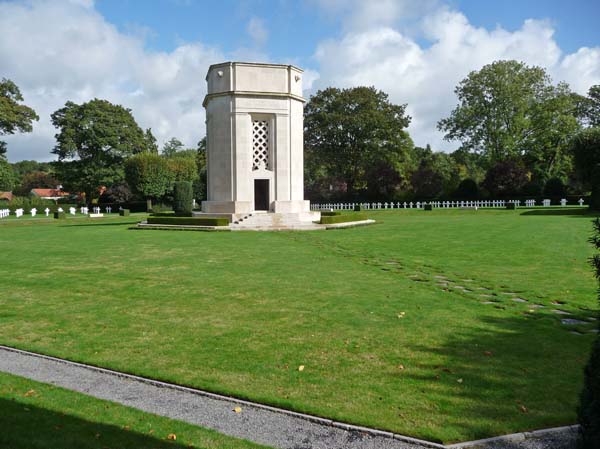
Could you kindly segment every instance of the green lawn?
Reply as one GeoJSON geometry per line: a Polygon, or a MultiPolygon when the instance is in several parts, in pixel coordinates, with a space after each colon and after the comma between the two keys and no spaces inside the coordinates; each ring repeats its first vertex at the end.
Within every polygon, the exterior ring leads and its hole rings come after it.
{"type": "Polygon", "coordinates": [[[209,449],[258,449],[266,447],[221,435],[216,432],[181,422],[157,416],[110,402],[104,401],[49,385],[6,374],[0,372],[0,446],[9,449],[45,449],[50,448],[73,449],[105,449],[109,448],[132,449],[181,449],[186,448],[209,449]]]}
{"type": "Polygon", "coordinates": [[[574,423],[576,405],[595,324],[564,326],[553,308],[571,312],[570,318],[588,320],[596,314],[596,285],[587,261],[592,252],[587,240],[592,231],[590,215],[562,210],[403,211],[369,212],[379,225],[336,231],[259,233],[245,232],[217,233],[128,230],[135,217],[55,222],[0,222],[1,275],[3,290],[0,300],[0,343],[346,421],[447,443],[518,431],[574,423]],[[512,301],[514,297],[526,299],[526,303],[512,301]]]}

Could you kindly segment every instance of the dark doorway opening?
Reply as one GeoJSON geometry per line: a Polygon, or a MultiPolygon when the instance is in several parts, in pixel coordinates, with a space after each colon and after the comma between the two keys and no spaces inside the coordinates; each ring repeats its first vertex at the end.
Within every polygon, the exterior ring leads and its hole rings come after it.
{"type": "Polygon", "coordinates": [[[269,179],[254,179],[254,210],[269,210],[269,179]]]}

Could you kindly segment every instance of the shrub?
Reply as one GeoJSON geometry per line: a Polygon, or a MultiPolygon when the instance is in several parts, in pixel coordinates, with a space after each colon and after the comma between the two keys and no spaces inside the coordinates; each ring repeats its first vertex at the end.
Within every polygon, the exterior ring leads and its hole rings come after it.
{"type": "Polygon", "coordinates": [[[479,188],[476,182],[472,179],[465,179],[460,182],[457,188],[454,195],[456,198],[468,200],[476,199],[480,196],[479,188]]]}
{"type": "Polygon", "coordinates": [[[229,226],[229,220],[225,218],[216,218],[194,217],[177,217],[175,216],[171,217],[161,216],[159,217],[148,217],[147,222],[149,224],[177,225],[194,226],[229,226]]]}
{"type": "Polygon", "coordinates": [[[119,211],[119,215],[122,216],[130,216],[130,210],[128,209],[122,209],[119,211]]]}
{"type": "Polygon", "coordinates": [[[528,175],[526,170],[521,163],[510,160],[498,162],[487,171],[483,186],[496,198],[504,197],[518,193],[528,182],[528,175]]]}
{"type": "Polygon", "coordinates": [[[362,206],[360,204],[356,204],[354,207],[354,211],[360,212],[361,210],[362,212],[362,206]]]}
{"type": "Polygon", "coordinates": [[[191,215],[192,211],[193,203],[193,187],[191,182],[187,181],[179,181],[174,183],[174,198],[173,209],[177,215],[191,215]]]}
{"type": "Polygon", "coordinates": [[[516,207],[516,203],[507,203],[506,205],[506,209],[509,210],[516,210],[517,206],[516,207]]]}
{"type": "Polygon", "coordinates": [[[532,180],[525,184],[521,189],[521,195],[532,197],[537,197],[542,195],[543,191],[543,187],[541,183],[535,180],[532,180]]]}
{"type": "Polygon", "coordinates": [[[66,213],[64,212],[60,212],[56,211],[58,212],[54,212],[53,217],[54,215],[54,219],[66,219],[66,213]]]}
{"type": "Polygon", "coordinates": [[[99,197],[98,202],[99,204],[112,203],[125,203],[131,200],[133,194],[127,182],[123,182],[118,183],[114,184],[110,187],[99,197]]]}
{"type": "Polygon", "coordinates": [[[546,183],[544,187],[544,191],[543,192],[545,196],[552,197],[562,197],[566,196],[566,188],[563,182],[560,178],[550,178],[546,183]]]}
{"type": "Polygon", "coordinates": [[[359,221],[367,220],[367,216],[363,213],[355,212],[350,213],[342,214],[331,216],[321,216],[320,224],[334,224],[359,221]]]}
{"type": "MultiPolygon", "coordinates": [[[[578,410],[578,421],[580,425],[580,434],[578,444],[579,449],[596,449],[600,447],[600,334],[598,334],[593,345],[591,355],[588,363],[585,368],[584,375],[584,386],[580,398],[580,404],[578,410]]],[[[596,234],[591,240],[597,251],[600,250],[600,219],[597,219],[594,223],[596,234]]],[[[592,260],[595,267],[596,276],[600,281],[600,252],[597,252],[592,260]]]]}
{"type": "Polygon", "coordinates": [[[432,211],[433,209],[433,208],[432,204],[428,203],[430,204],[424,204],[423,208],[424,208],[425,211],[432,211]]]}

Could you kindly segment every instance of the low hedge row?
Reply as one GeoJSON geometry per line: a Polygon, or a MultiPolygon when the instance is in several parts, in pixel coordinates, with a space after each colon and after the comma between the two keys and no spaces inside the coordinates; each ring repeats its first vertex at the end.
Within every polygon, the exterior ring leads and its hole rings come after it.
{"type": "Polygon", "coordinates": [[[159,212],[151,213],[150,216],[153,217],[191,217],[194,215],[190,212],[191,213],[176,213],[172,211],[168,212],[159,212]]]}
{"type": "Polygon", "coordinates": [[[148,217],[147,222],[149,224],[177,225],[206,226],[229,226],[229,220],[225,218],[214,218],[194,217],[190,217],[160,216],[158,217],[148,217]]]}
{"type": "Polygon", "coordinates": [[[341,212],[337,211],[322,211],[321,214],[322,218],[324,216],[336,216],[341,215],[341,212]]]}
{"type": "Polygon", "coordinates": [[[349,213],[335,215],[331,216],[331,215],[327,216],[322,214],[320,224],[334,224],[359,221],[367,220],[366,214],[358,212],[353,212],[349,213]]]}

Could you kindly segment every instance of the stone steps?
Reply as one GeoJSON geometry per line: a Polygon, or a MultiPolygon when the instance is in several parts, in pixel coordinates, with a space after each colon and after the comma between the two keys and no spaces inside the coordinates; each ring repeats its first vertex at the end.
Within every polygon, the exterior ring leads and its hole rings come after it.
{"type": "Polygon", "coordinates": [[[275,230],[298,229],[321,229],[323,226],[313,223],[312,221],[306,220],[307,216],[299,214],[262,213],[253,213],[239,219],[230,224],[231,230],[275,230]]]}

